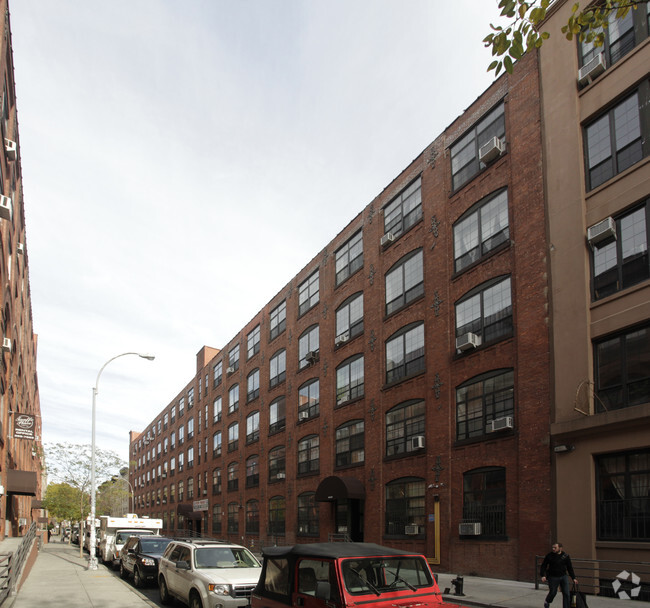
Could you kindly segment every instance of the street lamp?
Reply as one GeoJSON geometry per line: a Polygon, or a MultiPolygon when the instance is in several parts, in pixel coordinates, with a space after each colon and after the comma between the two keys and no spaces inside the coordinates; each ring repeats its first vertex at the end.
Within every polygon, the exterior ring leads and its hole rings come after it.
{"type": "Polygon", "coordinates": [[[102,366],[98,373],[93,391],[92,408],[92,431],[91,454],[91,502],[89,550],[89,563],[88,570],[97,570],[96,539],[95,517],[96,513],[96,483],[95,479],[96,457],[95,437],[96,435],[96,399],[98,392],[98,387],[100,376],[107,365],[116,359],[128,355],[134,355],[151,361],[155,359],[155,355],[133,352],[125,352],[110,359],[102,366]]]}

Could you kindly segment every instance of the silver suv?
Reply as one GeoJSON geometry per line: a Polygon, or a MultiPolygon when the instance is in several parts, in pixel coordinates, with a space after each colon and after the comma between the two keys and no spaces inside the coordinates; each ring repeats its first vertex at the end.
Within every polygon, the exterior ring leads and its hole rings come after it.
{"type": "Polygon", "coordinates": [[[251,593],[257,584],[262,566],[249,550],[242,546],[211,540],[189,539],[170,542],[160,561],[158,577],[161,604],[169,604],[174,597],[192,608],[237,608],[250,606],[251,593]]]}

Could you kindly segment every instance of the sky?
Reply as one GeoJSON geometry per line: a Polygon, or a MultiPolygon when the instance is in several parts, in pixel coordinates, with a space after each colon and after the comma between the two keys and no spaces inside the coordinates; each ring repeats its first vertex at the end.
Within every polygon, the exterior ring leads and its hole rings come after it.
{"type": "Polygon", "coordinates": [[[92,392],[103,364],[124,352],[155,354],[154,362],[133,356],[118,357],[101,372],[96,406],[97,446],[128,460],[129,430],[141,431],[196,374],[196,353],[205,345],[221,348],[430,143],[488,87],[494,76],[486,71],[491,55],[481,42],[498,16],[496,0],[110,0],[9,0],[26,220],[26,244],[35,331],[38,335],[38,375],[44,443],[91,443],[92,392]]]}

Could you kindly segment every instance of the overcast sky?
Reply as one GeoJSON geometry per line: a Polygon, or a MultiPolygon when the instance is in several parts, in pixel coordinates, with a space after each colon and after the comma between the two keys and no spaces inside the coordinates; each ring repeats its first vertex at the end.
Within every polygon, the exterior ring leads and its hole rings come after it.
{"type": "Polygon", "coordinates": [[[10,0],[10,7],[34,327],[38,335],[38,373],[44,442],[90,443],[92,389],[101,366],[114,355],[130,351],[156,354],[154,363],[130,356],[113,361],[101,375],[97,405],[97,446],[128,458],[128,430],[141,430],[195,376],[196,354],[203,345],[221,348],[366,205],[492,82],[489,51],[481,43],[497,13],[497,0],[113,0],[10,0]]]}

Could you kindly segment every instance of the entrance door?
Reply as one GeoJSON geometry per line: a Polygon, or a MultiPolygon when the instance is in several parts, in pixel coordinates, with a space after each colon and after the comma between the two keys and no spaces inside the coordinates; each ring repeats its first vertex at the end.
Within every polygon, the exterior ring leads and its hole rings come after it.
{"type": "Polygon", "coordinates": [[[364,501],[361,499],[341,499],[336,500],[336,531],[340,534],[347,534],[351,542],[363,542],[364,519],[364,501]]]}

